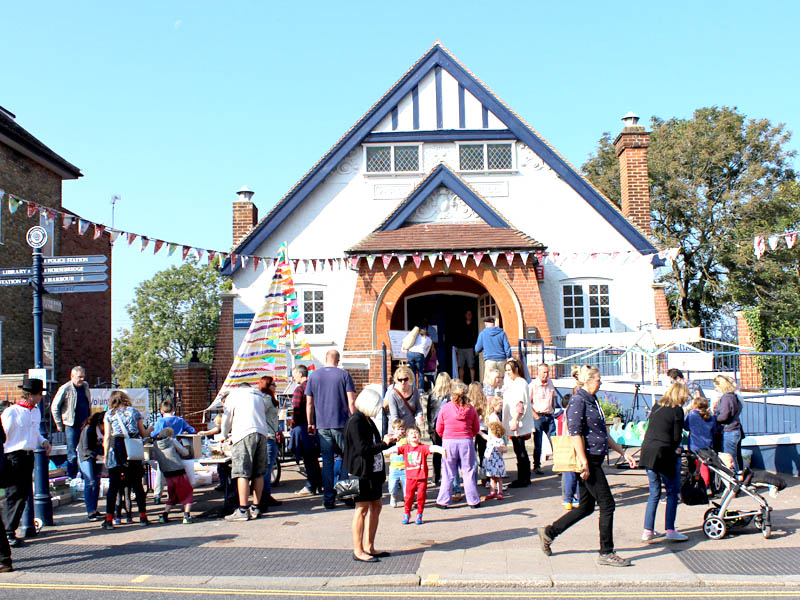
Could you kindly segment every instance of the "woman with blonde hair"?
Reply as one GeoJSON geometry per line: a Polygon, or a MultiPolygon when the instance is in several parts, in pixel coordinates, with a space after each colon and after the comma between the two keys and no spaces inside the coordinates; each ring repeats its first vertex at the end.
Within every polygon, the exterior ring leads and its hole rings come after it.
{"type": "Polygon", "coordinates": [[[617,555],[614,551],[613,532],[614,499],[603,469],[603,463],[609,447],[622,455],[633,469],[638,463],[617,443],[609,438],[601,405],[596,395],[601,385],[599,370],[587,365],[580,369],[576,379],[580,386],[572,397],[567,408],[566,418],[568,431],[572,441],[578,463],[582,468],[578,480],[580,497],[578,508],[567,512],[552,524],[538,529],[542,551],[549,557],[552,553],[551,546],[555,538],[579,521],[593,513],[596,503],[599,507],[600,555],[597,560],[599,566],[630,567],[630,561],[617,555]]]}
{"type": "MultiPolygon", "coordinates": [[[[442,439],[436,431],[436,423],[439,412],[441,408],[445,403],[449,402],[452,380],[449,374],[445,372],[441,372],[437,376],[434,387],[428,398],[427,405],[427,419],[428,431],[431,438],[431,443],[435,445],[442,445],[442,439]]],[[[439,485],[441,478],[441,464],[442,458],[440,453],[434,453],[432,459],[434,474],[434,484],[439,485]]]]}
{"type": "Polygon", "coordinates": [[[734,471],[739,471],[742,467],[741,444],[743,433],[740,417],[743,407],[742,403],[736,393],[736,384],[731,378],[724,375],[717,375],[713,380],[713,384],[720,397],[714,408],[713,413],[716,418],[717,423],[722,429],[722,451],[731,455],[734,461],[734,471]]]}
{"type": "Polygon", "coordinates": [[[135,495],[139,513],[140,524],[144,526],[149,525],[146,512],[146,497],[143,487],[143,460],[128,460],[125,442],[126,437],[137,438],[146,438],[153,428],[146,428],[141,415],[137,409],[133,407],[129,396],[121,390],[115,390],[110,396],[107,411],[104,418],[104,426],[105,434],[103,440],[104,456],[109,475],[109,487],[107,493],[107,504],[105,520],[102,524],[102,529],[113,529],[113,521],[117,496],[124,483],[132,489],[135,495]]]}
{"type": "Polygon", "coordinates": [[[460,467],[463,478],[463,483],[467,501],[471,508],[479,508],[480,501],[475,478],[475,449],[473,438],[478,434],[480,427],[478,414],[467,398],[467,387],[462,381],[454,381],[451,387],[450,401],[441,407],[435,428],[441,439],[446,453],[444,475],[437,499],[437,506],[447,508],[452,500],[452,489],[455,476],[460,467]]]}
{"type": "Polygon", "coordinates": [[[642,537],[642,541],[649,542],[661,536],[655,529],[655,518],[661,495],[662,483],[666,491],[667,497],[665,517],[666,540],[678,542],[688,540],[687,536],[678,532],[675,528],[675,521],[680,489],[680,466],[681,442],[684,424],[684,415],[683,406],[689,398],[688,387],[681,383],[673,383],[654,407],[650,415],[647,429],[642,443],[640,465],[646,468],[649,484],[649,494],[642,537]]]}
{"type": "Polygon", "coordinates": [[[409,367],[401,365],[394,372],[394,384],[388,389],[384,398],[384,406],[388,403],[390,422],[396,419],[401,419],[407,427],[417,424],[422,426],[423,418],[423,412],[418,390],[414,383],[414,374],[409,367]]]}
{"type": "MultiPolygon", "coordinates": [[[[487,443],[487,437],[483,437],[488,434],[488,425],[486,420],[490,409],[487,405],[487,400],[483,392],[483,385],[477,382],[473,382],[469,384],[467,394],[470,402],[475,409],[479,417],[481,434],[477,435],[475,439],[478,465],[483,468],[483,461],[487,443]]],[[[482,480],[482,484],[486,482],[482,480]]]]}

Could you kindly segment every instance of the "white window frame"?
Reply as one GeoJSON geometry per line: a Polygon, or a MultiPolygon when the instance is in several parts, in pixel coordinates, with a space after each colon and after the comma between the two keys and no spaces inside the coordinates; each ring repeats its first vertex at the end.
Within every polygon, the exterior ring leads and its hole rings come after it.
{"type": "Polygon", "coordinates": [[[612,305],[613,303],[613,297],[612,280],[608,279],[603,279],[593,278],[591,279],[568,279],[560,281],[559,295],[560,311],[560,323],[563,331],[567,333],[599,333],[612,331],[613,317],[612,305]],[[609,325],[604,327],[591,327],[591,311],[589,287],[592,285],[604,285],[608,287],[608,305],[609,313],[608,317],[609,321],[609,325]],[[583,317],[583,327],[576,328],[566,326],[566,322],[564,298],[564,286],[581,286],[584,312],[583,317]]]}
{"type": "Polygon", "coordinates": [[[507,173],[517,171],[517,161],[516,142],[512,140],[495,140],[497,141],[469,142],[456,142],[457,150],[458,172],[467,174],[472,173],[507,173]],[[511,145],[511,156],[512,166],[507,169],[488,169],[488,145],[511,145]],[[467,170],[461,169],[460,156],[461,146],[479,146],[483,145],[483,169],[475,170],[467,170]]]}
{"type": "Polygon", "coordinates": [[[42,365],[47,371],[47,380],[52,382],[54,373],[56,348],[56,329],[53,327],[43,326],[42,331],[43,334],[42,339],[42,356],[43,360],[42,365]],[[52,345],[51,349],[52,357],[52,364],[48,365],[45,360],[45,339],[49,333],[52,337],[52,345]]]}
{"type": "Polygon", "coordinates": [[[363,171],[367,176],[384,175],[419,175],[424,172],[423,161],[423,144],[418,142],[410,142],[408,143],[372,143],[363,145],[363,171]],[[387,171],[367,171],[367,147],[390,147],[390,153],[391,170],[387,171]],[[399,171],[395,170],[395,148],[400,147],[409,147],[413,146],[418,148],[418,171],[399,171]]]}
{"type": "Polygon", "coordinates": [[[328,320],[329,304],[328,286],[317,284],[306,284],[304,285],[297,285],[298,297],[298,306],[301,318],[303,321],[305,332],[305,336],[314,339],[319,339],[327,335],[329,325],[328,320]],[[305,320],[306,314],[304,305],[306,292],[322,292],[323,295],[322,299],[323,305],[322,309],[323,319],[322,324],[323,328],[323,332],[319,333],[314,333],[308,330],[305,320]]]}

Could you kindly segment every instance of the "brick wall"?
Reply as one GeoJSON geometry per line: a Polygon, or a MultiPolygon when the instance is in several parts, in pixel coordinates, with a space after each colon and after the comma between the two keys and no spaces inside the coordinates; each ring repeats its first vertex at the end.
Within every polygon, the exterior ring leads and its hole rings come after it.
{"type": "MultiPolygon", "coordinates": [[[[758,357],[748,356],[740,356],[740,386],[742,390],[748,390],[757,391],[762,389],[762,380],[758,362],[758,357]]],[[[738,341],[738,345],[748,348],[754,348],[753,337],[749,325],[740,311],[735,313],[737,327],[738,341]]]]}
{"type": "MultiPolygon", "coordinates": [[[[39,225],[39,216],[27,217],[27,206],[22,206],[12,215],[7,208],[7,197],[11,194],[50,208],[61,209],[61,177],[11,148],[0,143],[0,186],[6,193],[2,200],[0,221],[2,225],[0,231],[0,267],[29,267],[32,263],[32,251],[25,241],[25,235],[30,226],[39,225]]],[[[34,366],[33,341],[32,290],[27,286],[0,288],[0,318],[2,330],[0,373],[8,374],[25,373],[34,366]]],[[[43,318],[44,326],[55,330],[55,367],[54,374],[58,373],[59,357],[59,333],[62,318],[60,313],[45,310],[43,318]]],[[[57,221],[53,228],[55,253],[59,254],[62,232],[60,225],[57,221]]]]}
{"type": "Polygon", "coordinates": [[[112,248],[109,234],[105,233],[95,240],[92,227],[82,237],[78,233],[75,224],[63,232],[60,254],[65,256],[76,255],[103,255],[107,256],[108,278],[107,284],[109,288],[106,292],[75,293],[50,296],[60,300],[63,306],[62,325],[58,343],[61,353],[57,377],[60,382],[66,381],[73,366],[78,365],[85,366],[87,379],[92,386],[99,382],[112,382],[111,363],[111,342],[112,336],[111,313],[112,248]]]}
{"type": "Polygon", "coordinates": [[[197,362],[173,365],[174,381],[176,393],[180,393],[181,401],[181,409],[185,419],[196,429],[200,430],[204,428],[202,422],[202,413],[198,412],[204,410],[209,404],[208,393],[207,389],[210,365],[203,363],[197,362]]]}
{"type": "Polygon", "coordinates": [[[258,222],[258,210],[254,203],[247,201],[233,201],[233,224],[232,239],[234,247],[238,245],[247,235],[258,222]]]}
{"type": "Polygon", "coordinates": [[[666,284],[662,284],[653,284],[656,325],[660,329],[670,329],[672,326],[670,314],[665,292],[666,284]]]}
{"type": "Polygon", "coordinates": [[[649,144],[649,135],[642,126],[625,127],[615,140],[615,146],[620,166],[622,214],[641,231],[647,235],[651,234],[651,214],[647,157],[647,148],[649,144]]]}
{"type": "Polygon", "coordinates": [[[221,387],[233,363],[235,352],[233,345],[233,304],[237,294],[227,293],[222,293],[222,303],[214,351],[214,356],[212,365],[212,369],[216,376],[219,387],[221,387]]]}
{"type": "Polygon", "coordinates": [[[22,384],[22,374],[13,374],[11,375],[0,375],[0,406],[7,402],[12,404],[21,398],[21,390],[17,387],[22,384]]]}

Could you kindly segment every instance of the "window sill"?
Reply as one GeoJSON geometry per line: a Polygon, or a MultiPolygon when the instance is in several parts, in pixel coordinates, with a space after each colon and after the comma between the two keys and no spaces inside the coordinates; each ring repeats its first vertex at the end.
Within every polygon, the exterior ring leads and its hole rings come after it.
{"type": "Polygon", "coordinates": [[[411,177],[409,176],[418,177],[423,176],[425,173],[421,171],[416,172],[406,171],[400,172],[364,172],[365,177],[385,178],[402,177],[411,177]]]}
{"type": "Polygon", "coordinates": [[[520,171],[517,169],[509,169],[507,170],[459,170],[456,172],[460,175],[467,175],[471,174],[482,175],[514,175],[519,174],[520,171]]]}

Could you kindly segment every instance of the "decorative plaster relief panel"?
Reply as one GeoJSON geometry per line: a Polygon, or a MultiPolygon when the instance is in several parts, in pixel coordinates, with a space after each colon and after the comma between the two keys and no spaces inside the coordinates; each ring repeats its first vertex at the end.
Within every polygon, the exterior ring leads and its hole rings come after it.
{"type": "Polygon", "coordinates": [[[440,186],[437,190],[432,193],[414,212],[406,221],[413,223],[425,223],[444,222],[451,223],[482,222],[481,218],[460,198],[444,186],[440,186]]]}
{"type": "Polygon", "coordinates": [[[375,200],[395,200],[402,199],[408,196],[414,187],[412,184],[374,184],[373,196],[375,200]]]}
{"type": "Polygon", "coordinates": [[[520,169],[529,169],[537,171],[545,170],[547,167],[538,155],[526,145],[520,142],[517,144],[518,154],[518,161],[520,169]]]}
{"type": "Polygon", "coordinates": [[[500,181],[498,182],[478,182],[470,183],[470,185],[473,189],[484,197],[509,197],[509,186],[507,181],[500,181]]]}

